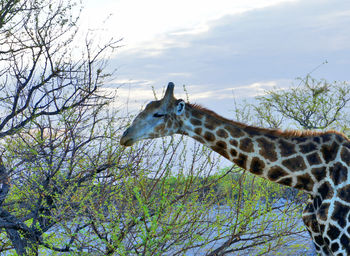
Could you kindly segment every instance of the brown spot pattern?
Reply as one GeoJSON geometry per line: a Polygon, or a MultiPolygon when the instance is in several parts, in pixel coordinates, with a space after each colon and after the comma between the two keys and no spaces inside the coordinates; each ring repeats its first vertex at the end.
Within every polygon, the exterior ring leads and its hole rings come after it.
{"type": "MultiPolygon", "coordinates": [[[[340,185],[348,179],[347,166],[350,166],[350,143],[348,149],[342,143],[343,137],[336,138],[331,134],[318,134],[317,138],[313,138],[302,132],[300,136],[288,137],[288,133],[274,132],[269,132],[262,134],[263,129],[259,129],[232,122],[221,128],[222,123],[225,119],[217,119],[213,117],[206,117],[206,113],[200,113],[196,112],[190,118],[190,122],[195,126],[200,126],[204,125],[209,130],[205,131],[200,127],[194,129],[195,134],[194,138],[202,143],[210,142],[212,149],[227,158],[234,158],[233,162],[242,168],[248,169],[253,173],[261,176],[268,163],[277,161],[278,153],[283,157],[281,166],[274,166],[268,170],[267,178],[284,185],[291,186],[296,177],[296,183],[295,188],[310,191],[314,188],[314,183],[313,179],[320,182],[329,177],[333,182],[324,181],[318,189],[317,202],[317,214],[319,219],[327,221],[330,204],[321,201],[333,197],[335,192],[330,184],[340,185]],[[306,163],[311,166],[327,164],[335,160],[338,154],[339,151],[343,164],[339,163],[335,163],[327,167],[324,166],[311,169],[311,173],[306,173],[292,178],[288,176],[290,171],[295,172],[301,171],[307,168],[306,163]],[[256,142],[259,147],[259,153],[261,157],[248,158],[247,153],[255,152],[254,145],[256,142]],[[317,150],[321,142],[323,143],[319,153],[317,150]],[[239,147],[240,153],[235,151],[239,147]],[[340,152],[340,144],[342,148],[340,152]]],[[[339,247],[340,243],[349,245],[349,238],[345,236],[340,238],[340,242],[331,241],[340,236],[339,231],[335,226],[330,224],[327,228],[327,237],[323,238],[322,236],[314,234],[315,243],[321,246],[328,243],[333,248],[339,247]]],[[[338,202],[335,202],[332,217],[342,228],[346,227],[348,221],[350,221],[350,207],[345,206],[338,202]]],[[[342,188],[338,189],[337,194],[340,199],[350,203],[350,184],[342,188]]],[[[311,230],[315,231],[325,231],[325,225],[317,223],[315,218],[309,217],[308,223],[311,230]]],[[[161,132],[166,128],[160,126],[155,129],[155,132],[161,132]]],[[[168,121],[167,127],[171,128],[173,123],[168,121]]]]}
{"type": "Polygon", "coordinates": [[[230,142],[230,144],[236,147],[238,146],[238,141],[233,139],[231,139],[230,142]]]}
{"type": "Polygon", "coordinates": [[[343,142],[344,141],[344,137],[342,133],[342,135],[339,134],[335,134],[335,137],[338,142],[343,142]]]}
{"type": "Polygon", "coordinates": [[[339,236],[340,232],[337,227],[331,224],[330,223],[327,231],[327,235],[333,240],[337,238],[339,236]]]}
{"type": "Polygon", "coordinates": [[[349,203],[350,203],[350,184],[348,185],[347,185],[339,189],[338,189],[337,193],[338,191],[339,198],[349,203]]]}
{"type": "MultiPolygon", "coordinates": [[[[328,216],[329,203],[323,203],[319,208],[317,212],[317,214],[318,218],[324,221],[326,221],[328,216]]],[[[320,225],[321,229],[322,231],[322,228],[320,225]]],[[[324,226],[323,229],[324,231],[324,226]]]]}
{"type": "Polygon", "coordinates": [[[312,175],[313,174],[317,181],[319,181],[323,180],[326,176],[326,167],[322,167],[318,168],[313,168],[311,171],[312,175]]]}
{"type": "Polygon", "coordinates": [[[343,234],[340,239],[340,241],[342,245],[346,250],[347,255],[350,255],[350,239],[345,235],[347,234],[343,234]]]}
{"type": "Polygon", "coordinates": [[[334,209],[332,215],[332,219],[338,222],[339,226],[341,226],[343,229],[346,225],[346,218],[350,209],[348,206],[344,205],[337,201],[336,201],[334,205],[334,209]]]}
{"type": "Polygon", "coordinates": [[[314,185],[314,183],[311,177],[308,173],[304,173],[306,174],[300,175],[297,178],[297,182],[295,186],[295,188],[299,189],[303,189],[307,191],[311,191],[314,185]]]}
{"type": "Polygon", "coordinates": [[[322,155],[326,162],[327,163],[334,160],[335,159],[338,152],[339,146],[337,143],[333,142],[330,146],[328,145],[323,145],[321,149],[322,155]]]}
{"type": "MultiPolygon", "coordinates": [[[[317,221],[315,215],[311,215],[303,214],[302,217],[304,224],[315,233],[319,233],[319,226],[317,221]]],[[[315,211],[313,204],[309,202],[304,209],[303,213],[314,213],[315,211]]]]}
{"type": "Polygon", "coordinates": [[[316,150],[317,148],[317,147],[314,143],[310,142],[306,144],[299,145],[300,151],[300,152],[304,154],[309,153],[316,150]]]}
{"type": "Polygon", "coordinates": [[[245,130],[245,133],[246,131],[248,135],[252,137],[252,136],[256,136],[261,134],[261,130],[256,128],[257,127],[251,127],[247,126],[245,130]]]}
{"type": "Polygon", "coordinates": [[[266,134],[265,136],[270,139],[273,140],[279,139],[278,138],[278,137],[274,135],[270,134],[266,134]]]}
{"type": "Polygon", "coordinates": [[[228,133],[223,129],[219,129],[216,133],[219,137],[223,138],[227,138],[228,137],[228,133]]]}
{"type": "MultiPolygon", "coordinates": [[[[339,248],[339,244],[337,242],[333,242],[335,243],[332,243],[331,248],[332,251],[337,251],[339,248]]],[[[328,231],[330,231],[330,229],[332,226],[333,225],[329,225],[328,231]]],[[[328,237],[329,235],[327,231],[328,237]]]]}
{"type": "Polygon", "coordinates": [[[341,157],[342,161],[344,161],[349,167],[350,165],[350,154],[349,150],[345,147],[342,147],[341,153],[341,157]]]}
{"type": "Polygon", "coordinates": [[[219,125],[221,125],[216,119],[212,118],[206,118],[206,123],[205,121],[204,125],[207,129],[212,130],[216,129],[219,125]]]}
{"type": "Polygon", "coordinates": [[[197,136],[193,136],[193,138],[203,144],[205,144],[205,142],[201,137],[197,136]]]}
{"type": "Polygon", "coordinates": [[[203,113],[202,113],[198,111],[192,111],[192,113],[191,113],[193,117],[197,118],[198,119],[202,119],[203,117],[203,113]]]}
{"type": "Polygon", "coordinates": [[[337,185],[347,180],[348,174],[348,169],[340,163],[338,162],[339,163],[335,163],[331,168],[330,166],[329,172],[330,176],[333,181],[335,185],[337,185]]]}
{"type": "Polygon", "coordinates": [[[295,145],[284,140],[279,140],[279,145],[281,156],[286,157],[292,155],[296,153],[295,149],[295,145]]]}
{"type": "Polygon", "coordinates": [[[278,183],[286,186],[292,186],[292,178],[290,177],[286,178],[285,178],[278,181],[278,183]]]}
{"type": "Polygon", "coordinates": [[[231,149],[230,152],[230,153],[233,157],[237,156],[238,153],[237,152],[235,149],[231,149]]]}
{"type": "Polygon", "coordinates": [[[299,144],[300,143],[306,142],[307,140],[307,138],[303,137],[296,137],[292,138],[292,140],[293,141],[299,144]]]}
{"type": "Polygon", "coordinates": [[[196,126],[202,125],[202,122],[200,120],[192,118],[193,119],[190,119],[191,124],[195,125],[196,126]]]}
{"type": "Polygon", "coordinates": [[[196,134],[201,135],[202,131],[202,128],[195,128],[194,131],[196,134]]]}
{"type": "Polygon", "coordinates": [[[293,172],[298,171],[304,170],[306,167],[303,157],[299,156],[295,156],[297,157],[287,159],[283,161],[282,160],[282,164],[286,167],[291,171],[293,172]]]}
{"type": "Polygon", "coordinates": [[[240,149],[246,152],[253,152],[254,150],[254,146],[251,139],[249,138],[245,138],[240,140],[240,149]]]}
{"type": "Polygon", "coordinates": [[[229,158],[229,156],[226,150],[221,147],[217,146],[211,146],[211,147],[213,150],[226,158],[230,159],[229,158]]]}
{"type": "Polygon", "coordinates": [[[205,128],[206,128],[210,130],[215,130],[214,124],[213,126],[211,123],[206,123],[204,124],[205,128]]]}
{"type": "Polygon", "coordinates": [[[233,137],[237,138],[241,137],[245,135],[241,128],[240,128],[233,126],[225,126],[225,130],[227,130],[230,134],[233,137]]]}
{"type": "Polygon", "coordinates": [[[320,143],[320,138],[318,137],[314,137],[313,140],[315,142],[318,144],[320,143]]]}
{"type": "Polygon", "coordinates": [[[235,163],[236,164],[240,167],[244,169],[248,169],[246,168],[247,156],[243,154],[239,154],[238,158],[233,160],[235,163]]]}
{"type": "Polygon", "coordinates": [[[263,170],[265,166],[265,163],[257,157],[254,157],[252,160],[250,168],[250,171],[255,174],[260,175],[263,173],[263,170]]]}
{"type": "Polygon", "coordinates": [[[331,198],[334,194],[333,190],[329,182],[324,182],[318,189],[318,191],[322,198],[322,200],[331,198]]]}
{"type": "Polygon", "coordinates": [[[271,168],[270,169],[268,173],[268,178],[273,181],[274,181],[284,176],[288,175],[288,173],[280,167],[279,166],[275,166],[271,168]]]}
{"type": "Polygon", "coordinates": [[[264,158],[269,160],[273,162],[277,160],[277,154],[275,150],[275,146],[274,143],[271,142],[264,138],[261,138],[257,139],[257,141],[259,144],[260,150],[259,152],[264,158]]]}
{"type": "Polygon", "coordinates": [[[317,165],[322,163],[322,161],[318,153],[316,152],[313,153],[306,156],[306,157],[308,161],[311,166],[313,165],[317,165]]]}
{"type": "Polygon", "coordinates": [[[227,144],[223,141],[218,141],[216,144],[216,146],[220,147],[224,149],[228,148],[227,147],[227,144]]]}
{"type": "Polygon", "coordinates": [[[330,134],[322,134],[321,137],[323,141],[323,143],[325,143],[331,140],[332,135],[330,134]]]}
{"type": "Polygon", "coordinates": [[[206,140],[211,142],[215,140],[215,136],[210,132],[206,131],[208,132],[205,132],[204,137],[206,140]]]}

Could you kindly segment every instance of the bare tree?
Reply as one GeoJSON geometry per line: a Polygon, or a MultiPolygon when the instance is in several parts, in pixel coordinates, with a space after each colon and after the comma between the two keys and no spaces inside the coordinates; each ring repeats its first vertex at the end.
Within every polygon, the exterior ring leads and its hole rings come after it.
{"type": "MultiPolygon", "coordinates": [[[[19,255],[28,254],[38,254],[38,245],[43,244],[42,236],[57,220],[49,218],[49,214],[53,207],[54,200],[52,199],[56,189],[65,191],[65,186],[60,184],[58,189],[52,185],[52,180],[60,170],[61,165],[65,163],[60,155],[56,156],[50,155],[41,143],[48,140],[51,142],[46,145],[50,150],[57,150],[57,143],[61,146],[62,154],[67,155],[90,143],[96,138],[92,135],[72,148],[68,148],[64,154],[64,142],[78,140],[68,137],[67,132],[73,127],[66,127],[67,123],[61,128],[62,116],[75,114],[77,119],[90,111],[91,125],[96,121],[98,112],[108,101],[107,97],[98,92],[101,84],[108,74],[103,73],[106,56],[117,47],[118,41],[110,41],[101,46],[95,45],[93,41],[86,39],[82,46],[78,42],[82,40],[78,36],[78,28],[77,24],[79,13],[74,15],[75,2],[67,1],[48,1],[31,0],[27,1],[9,0],[1,1],[0,22],[0,137],[2,141],[2,161],[0,161],[0,230],[4,231],[19,255]],[[45,162],[47,168],[36,185],[39,197],[28,198],[19,202],[13,202],[7,199],[14,187],[23,189],[28,188],[34,189],[29,168],[35,168],[40,173],[40,167],[45,162]],[[8,146],[9,139],[17,141],[21,138],[27,147],[18,147],[17,159],[8,146]],[[10,208],[16,204],[28,206],[25,213],[16,211],[18,207],[10,208]],[[49,186],[53,194],[44,193],[49,186]],[[35,145],[39,145],[38,151],[30,147],[35,145]],[[28,226],[28,219],[33,223],[28,226]]],[[[94,173],[103,171],[112,164],[106,163],[98,165],[90,165],[85,171],[91,174],[83,176],[76,180],[79,184],[86,180],[94,173]]],[[[82,119],[75,122],[82,124],[82,119]]],[[[72,171],[70,175],[77,174],[72,171]]],[[[27,196],[31,195],[28,190],[27,196]]]]}
{"type": "Polygon", "coordinates": [[[1,56],[2,60],[0,105],[1,109],[0,138],[15,133],[37,117],[44,115],[55,115],[65,110],[84,104],[89,99],[95,96],[96,91],[104,76],[102,72],[104,61],[99,61],[107,49],[116,47],[116,42],[110,42],[102,46],[93,47],[92,41],[85,40],[84,46],[79,48],[84,53],[74,52],[72,48],[77,46],[77,18],[73,18],[71,13],[72,3],[68,2],[40,1],[32,1],[9,1],[9,6],[5,6],[8,10],[1,10],[5,14],[12,14],[8,28],[7,23],[3,24],[0,33],[1,56]]]}

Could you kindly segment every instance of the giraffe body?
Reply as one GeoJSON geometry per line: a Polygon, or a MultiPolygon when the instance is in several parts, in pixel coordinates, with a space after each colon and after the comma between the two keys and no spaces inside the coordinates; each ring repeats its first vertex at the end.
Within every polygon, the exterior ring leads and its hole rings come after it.
{"type": "Polygon", "coordinates": [[[309,199],[302,215],[303,220],[312,238],[319,255],[350,255],[350,141],[343,134],[333,131],[326,132],[294,131],[284,131],[259,128],[232,121],[224,118],[207,109],[175,99],[173,95],[174,83],[169,84],[163,100],[150,102],[135,119],[132,124],[124,133],[121,139],[121,145],[129,146],[140,139],[160,137],[175,134],[182,134],[187,135],[207,146],[244,169],[254,174],[280,184],[293,187],[304,191],[309,194],[309,199]]]}

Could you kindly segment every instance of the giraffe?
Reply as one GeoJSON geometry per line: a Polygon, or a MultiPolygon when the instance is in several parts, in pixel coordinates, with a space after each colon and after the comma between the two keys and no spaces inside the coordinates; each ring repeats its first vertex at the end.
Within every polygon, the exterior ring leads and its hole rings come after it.
{"type": "Polygon", "coordinates": [[[130,126],[123,134],[120,141],[120,145],[129,146],[142,139],[154,138],[177,134],[187,135],[207,146],[240,167],[256,175],[277,183],[305,191],[309,196],[306,206],[302,214],[302,219],[310,234],[319,255],[333,255],[341,256],[350,255],[350,177],[349,173],[350,163],[350,141],[344,134],[334,131],[321,132],[311,131],[285,131],[255,127],[227,119],[218,115],[214,112],[198,105],[187,103],[174,97],[174,84],[170,82],[163,98],[158,101],[151,101],[142,112],[138,114],[130,126]]]}

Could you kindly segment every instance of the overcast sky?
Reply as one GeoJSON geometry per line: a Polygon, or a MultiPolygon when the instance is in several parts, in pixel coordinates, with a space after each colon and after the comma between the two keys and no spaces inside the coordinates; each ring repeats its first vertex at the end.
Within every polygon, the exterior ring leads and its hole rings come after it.
{"type": "Polygon", "coordinates": [[[176,84],[175,90],[177,97],[184,97],[182,85],[186,85],[191,101],[199,103],[227,117],[232,109],[234,96],[239,99],[252,97],[274,86],[289,87],[297,77],[305,75],[327,60],[327,64],[322,65],[311,74],[316,78],[324,78],[330,81],[336,80],[349,81],[350,53],[350,0],[255,0],[234,1],[230,0],[202,1],[179,0],[175,1],[161,0],[111,0],[91,1],[87,3],[82,19],[87,27],[100,26],[102,21],[107,20],[103,25],[107,34],[116,38],[123,38],[123,48],[111,59],[110,66],[118,69],[117,78],[110,86],[123,86],[118,90],[123,100],[128,95],[134,107],[143,105],[153,97],[151,86],[155,87],[159,93],[170,80],[176,84]]]}

